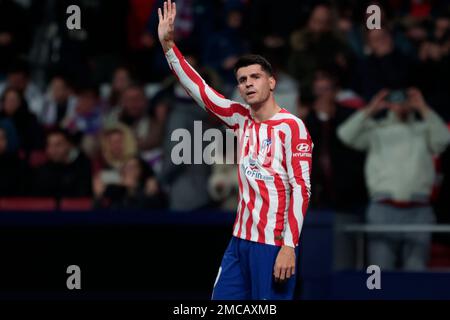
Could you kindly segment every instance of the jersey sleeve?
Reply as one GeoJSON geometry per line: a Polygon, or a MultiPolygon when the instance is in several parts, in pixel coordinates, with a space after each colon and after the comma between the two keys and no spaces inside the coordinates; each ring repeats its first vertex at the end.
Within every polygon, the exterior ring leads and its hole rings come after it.
{"type": "Polygon", "coordinates": [[[288,215],[285,221],[283,243],[283,245],[295,248],[298,244],[303,223],[310,200],[311,190],[310,177],[312,166],[312,155],[313,143],[309,134],[302,121],[299,119],[296,121],[292,121],[289,126],[291,130],[287,135],[285,139],[285,148],[286,164],[289,182],[291,189],[291,193],[288,211],[288,215]]]}
{"type": "Polygon", "coordinates": [[[165,53],[170,68],[190,96],[204,109],[212,113],[229,127],[235,129],[242,127],[242,125],[249,116],[249,109],[245,106],[239,103],[230,100],[218,93],[208,85],[205,82],[201,77],[188,63],[176,46],[165,53]]]}

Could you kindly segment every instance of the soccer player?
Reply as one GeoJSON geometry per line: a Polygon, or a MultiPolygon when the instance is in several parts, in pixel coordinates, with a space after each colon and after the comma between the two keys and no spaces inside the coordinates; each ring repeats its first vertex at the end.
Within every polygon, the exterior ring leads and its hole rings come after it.
{"type": "Polygon", "coordinates": [[[234,129],[240,143],[239,166],[239,182],[240,198],[233,230],[233,236],[225,252],[213,290],[212,299],[221,300],[255,299],[259,300],[293,299],[295,286],[296,262],[300,233],[310,197],[310,178],[313,143],[303,122],[279,106],[274,99],[274,91],[276,84],[269,61],[258,55],[249,55],[241,57],[236,64],[235,71],[240,93],[246,103],[242,104],[228,100],[211,88],[187,62],[174,43],[174,22],[176,14],[176,5],[169,0],[158,11],[159,18],[158,35],[170,67],[188,93],[199,105],[219,118],[229,127],[234,129]]]}

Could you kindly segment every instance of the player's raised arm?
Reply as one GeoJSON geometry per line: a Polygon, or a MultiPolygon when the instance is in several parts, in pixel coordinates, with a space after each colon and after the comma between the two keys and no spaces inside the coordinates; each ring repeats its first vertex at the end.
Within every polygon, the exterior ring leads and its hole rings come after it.
{"type": "Polygon", "coordinates": [[[174,37],[174,23],[176,15],[176,4],[170,1],[166,2],[165,0],[164,4],[163,11],[159,7],[158,10],[159,21],[158,28],[158,36],[164,51],[166,53],[175,46],[174,37]]]}
{"type": "Polygon", "coordinates": [[[228,126],[234,128],[239,128],[249,115],[249,111],[245,106],[227,99],[208,86],[198,73],[192,68],[175,45],[174,32],[174,23],[176,15],[176,5],[170,1],[164,2],[163,10],[158,9],[159,22],[158,29],[158,36],[170,67],[179,80],[181,84],[189,94],[202,108],[206,109],[214,114],[224,122],[228,126]]]}

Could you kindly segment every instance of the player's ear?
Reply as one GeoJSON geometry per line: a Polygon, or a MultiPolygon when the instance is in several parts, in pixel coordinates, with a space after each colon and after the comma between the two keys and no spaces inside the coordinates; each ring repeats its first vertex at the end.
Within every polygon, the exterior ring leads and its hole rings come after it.
{"type": "Polygon", "coordinates": [[[276,84],[276,80],[272,75],[271,77],[270,75],[269,80],[270,91],[274,91],[276,84]]]}

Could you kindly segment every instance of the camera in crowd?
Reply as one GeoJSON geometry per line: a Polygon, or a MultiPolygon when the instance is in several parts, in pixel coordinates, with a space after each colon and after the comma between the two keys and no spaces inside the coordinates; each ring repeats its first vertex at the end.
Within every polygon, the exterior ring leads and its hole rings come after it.
{"type": "Polygon", "coordinates": [[[407,99],[406,89],[398,89],[396,90],[392,90],[386,98],[386,101],[392,103],[404,105],[404,103],[407,99]]]}

